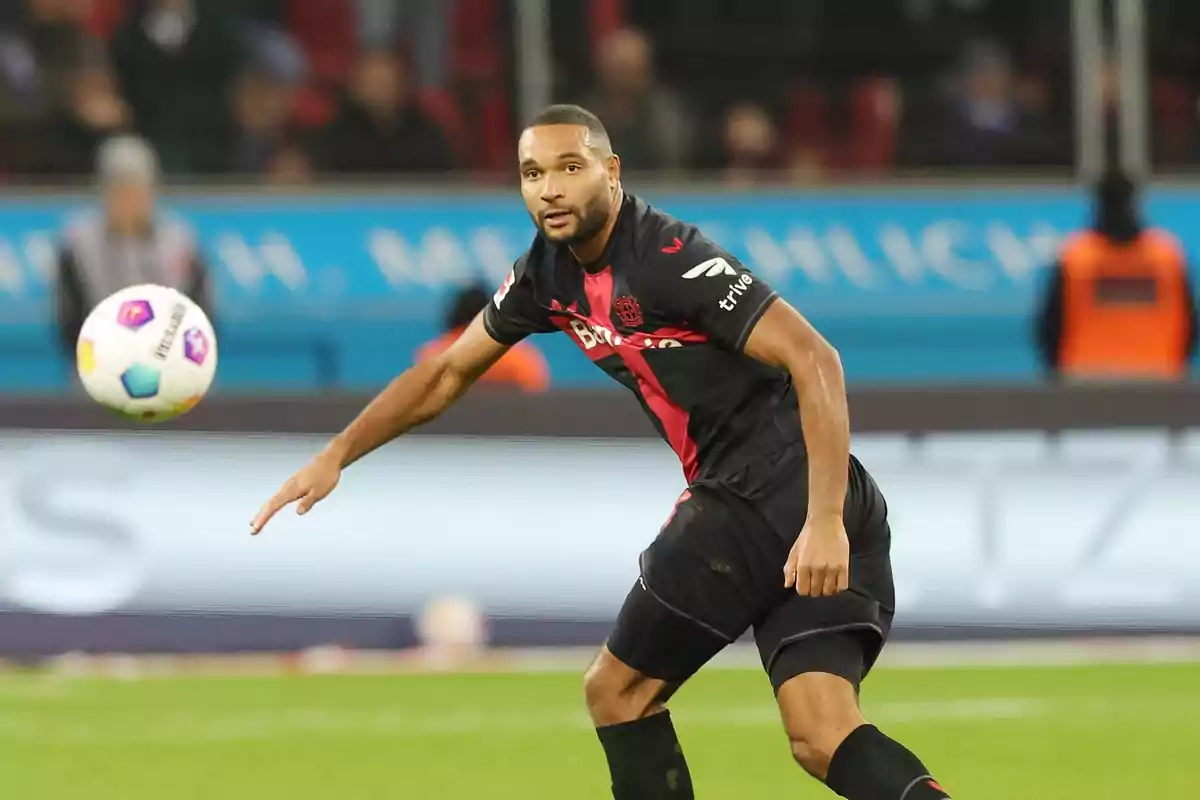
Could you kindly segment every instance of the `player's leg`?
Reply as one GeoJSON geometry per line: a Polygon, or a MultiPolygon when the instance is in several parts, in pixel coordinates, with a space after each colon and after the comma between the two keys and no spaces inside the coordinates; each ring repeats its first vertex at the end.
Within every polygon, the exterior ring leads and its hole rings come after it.
{"type": "MultiPolygon", "coordinates": [[[[859,706],[859,688],[882,648],[890,628],[891,614],[861,587],[837,595],[817,598],[792,595],[756,627],[756,639],[776,693],[784,726],[796,761],[808,773],[848,800],[940,800],[948,796],[918,757],[865,720],[859,706]]],[[[886,577],[889,587],[879,593],[890,595],[890,565],[885,551],[856,557],[851,569],[886,577]]]]}
{"type": "Polygon", "coordinates": [[[685,496],[667,525],[641,559],[642,575],[627,597],[610,638],[585,676],[585,697],[609,766],[615,800],[689,800],[694,797],[690,774],[666,704],[670,696],[703,665],[747,628],[757,612],[743,603],[728,575],[713,567],[714,563],[738,565],[738,555],[722,552],[730,515],[718,498],[685,496]]]}

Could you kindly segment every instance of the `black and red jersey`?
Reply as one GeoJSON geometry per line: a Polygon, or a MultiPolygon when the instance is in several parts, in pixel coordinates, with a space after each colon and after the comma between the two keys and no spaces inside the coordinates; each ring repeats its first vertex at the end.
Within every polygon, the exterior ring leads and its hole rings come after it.
{"type": "Polygon", "coordinates": [[[539,235],[517,263],[484,312],[484,327],[497,342],[511,346],[530,334],[563,330],[597,366],[633,392],[662,436],[678,454],[688,481],[709,480],[738,483],[757,472],[754,467],[779,460],[773,455],[804,450],[797,404],[789,375],[741,352],[751,330],[778,294],[693,226],[680,222],[627,194],[604,255],[593,265],[580,265],[565,246],[554,245],[539,235]]]}

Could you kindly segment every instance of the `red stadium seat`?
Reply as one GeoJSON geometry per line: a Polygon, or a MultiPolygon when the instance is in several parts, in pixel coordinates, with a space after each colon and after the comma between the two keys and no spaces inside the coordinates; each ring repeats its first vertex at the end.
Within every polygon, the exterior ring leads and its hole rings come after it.
{"type": "Polygon", "coordinates": [[[309,57],[314,76],[321,82],[342,83],[352,67],[357,49],[356,16],[352,0],[291,0],[288,9],[288,26],[293,35],[305,49],[309,57]]]}
{"type": "Polygon", "coordinates": [[[900,99],[899,90],[892,79],[880,76],[862,79],[853,90],[850,97],[846,143],[846,150],[843,154],[843,167],[855,171],[881,171],[891,167],[895,157],[900,99]]]}

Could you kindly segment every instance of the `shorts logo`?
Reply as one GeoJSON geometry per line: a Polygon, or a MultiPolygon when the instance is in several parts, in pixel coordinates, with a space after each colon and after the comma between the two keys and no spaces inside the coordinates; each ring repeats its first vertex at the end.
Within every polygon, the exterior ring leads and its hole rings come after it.
{"type": "Polygon", "coordinates": [[[509,292],[515,283],[515,269],[510,272],[493,297],[493,301],[496,307],[499,308],[503,300],[509,292]]]}
{"type": "Polygon", "coordinates": [[[637,299],[631,296],[620,296],[615,299],[613,304],[615,313],[624,325],[629,328],[636,328],[642,325],[644,321],[642,310],[637,299]]]}
{"type": "Polygon", "coordinates": [[[722,310],[731,311],[737,306],[739,298],[748,291],[748,287],[753,283],[752,277],[748,274],[742,274],[735,283],[730,284],[728,294],[719,301],[718,305],[722,310]]]}
{"type": "Polygon", "coordinates": [[[702,276],[707,277],[715,277],[725,275],[734,277],[737,273],[724,257],[717,257],[705,261],[697,265],[690,269],[681,276],[685,279],[690,280],[698,278],[702,276]]]}

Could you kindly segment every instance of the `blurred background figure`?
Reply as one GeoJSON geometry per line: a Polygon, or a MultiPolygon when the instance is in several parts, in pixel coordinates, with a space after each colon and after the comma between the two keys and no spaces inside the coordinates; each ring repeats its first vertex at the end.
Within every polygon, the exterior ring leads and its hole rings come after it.
{"type": "Polygon", "coordinates": [[[450,40],[451,24],[455,10],[455,0],[356,0],[359,44],[368,49],[394,47],[403,39],[413,67],[415,87],[421,90],[435,90],[445,88],[451,66],[450,40]]]}
{"type": "Polygon", "coordinates": [[[124,135],[105,142],[98,152],[97,175],[102,195],[102,208],[75,221],[66,229],[60,249],[54,291],[55,316],[64,352],[73,356],[78,335],[86,316],[97,303],[121,288],[147,282],[176,288],[196,301],[212,317],[209,270],[198,252],[193,232],[186,222],[159,213],[156,200],[158,169],[155,153],[144,139],[124,135]]]}
{"type": "Polygon", "coordinates": [[[725,153],[724,182],[733,187],[746,187],[763,180],[780,179],[780,164],[778,138],[774,123],[764,108],[751,104],[740,104],[731,110],[726,119],[724,131],[724,147],[725,153]]]}
{"type": "Polygon", "coordinates": [[[387,49],[370,49],[360,55],[337,117],[318,135],[318,164],[323,171],[359,176],[387,174],[433,174],[444,173],[454,168],[454,155],[442,130],[418,105],[410,84],[408,72],[399,58],[387,49]]]}
{"type": "Polygon", "coordinates": [[[1011,55],[995,42],[976,42],[966,48],[958,72],[953,76],[941,105],[936,135],[929,143],[934,149],[925,156],[927,161],[951,166],[974,165],[982,166],[1003,165],[1034,167],[1060,163],[1066,153],[1056,151],[1044,118],[1044,98],[1041,88],[1033,78],[1020,76],[1014,68],[1011,55]]]}
{"type": "Polygon", "coordinates": [[[1038,338],[1043,364],[1050,373],[1072,380],[1179,380],[1186,377],[1197,343],[1196,300],[1184,253],[1172,233],[1143,225],[1138,207],[1136,187],[1127,176],[1113,171],[1097,183],[1094,194],[1094,221],[1091,227],[1072,236],[1063,247],[1051,274],[1038,319],[1038,338]]]}
{"type": "MultiPolygon", "coordinates": [[[[514,388],[527,393],[540,393],[548,390],[550,382],[549,366],[536,346],[527,340],[513,347],[480,379],[479,384],[485,386],[514,388]]],[[[491,300],[491,293],[479,286],[464,289],[453,297],[447,309],[443,323],[444,331],[439,337],[423,346],[416,357],[421,360],[434,356],[449,347],[484,309],[491,300]]]]}
{"type": "Polygon", "coordinates": [[[115,78],[102,50],[95,47],[84,54],[68,79],[65,100],[30,128],[20,145],[26,174],[31,177],[76,180],[89,174],[93,168],[99,146],[110,137],[129,130],[133,119],[130,108],[119,93],[115,78]]]}
{"type": "Polygon", "coordinates": [[[206,3],[193,0],[147,0],[141,12],[132,14],[115,32],[111,47],[121,92],[132,109],[135,129],[154,144],[166,173],[199,175],[220,171],[227,162],[233,136],[231,98],[237,75],[247,56],[244,42],[230,20],[206,3]]]}
{"type": "Polygon", "coordinates": [[[584,104],[604,121],[624,169],[631,172],[680,169],[688,164],[691,146],[687,120],[679,97],[658,82],[654,73],[652,44],[644,32],[634,28],[623,28],[613,33],[600,44],[596,68],[596,88],[584,104]]]}

